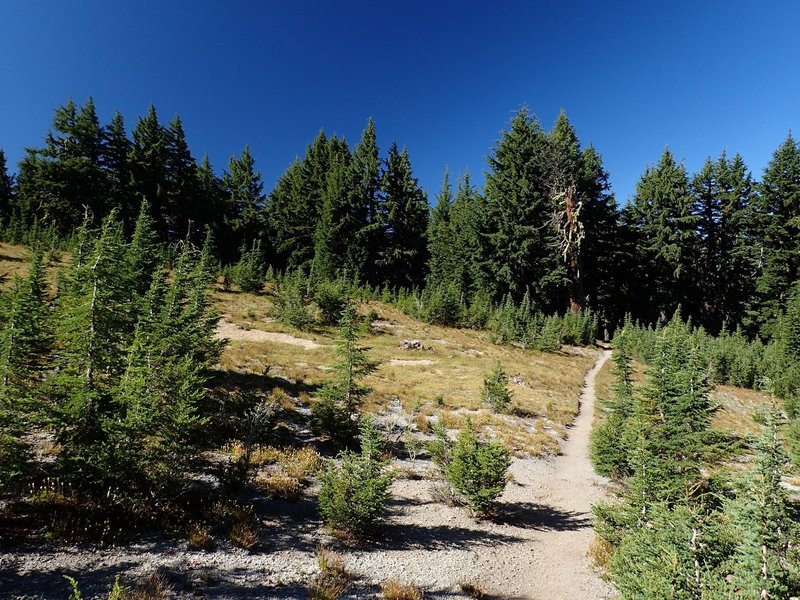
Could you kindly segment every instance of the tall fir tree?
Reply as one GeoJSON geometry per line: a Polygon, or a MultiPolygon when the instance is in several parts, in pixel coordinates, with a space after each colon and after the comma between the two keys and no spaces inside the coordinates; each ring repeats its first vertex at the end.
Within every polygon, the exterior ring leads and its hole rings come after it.
{"type": "Polygon", "coordinates": [[[669,150],[665,150],[658,164],[653,167],[648,167],[637,184],[633,202],[626,206],[624,213],[627,223],[634,230],[636,247],[636,271],[634,276],[637,282],[633,300],[638,316],[648,322],[658,321],[665,323],[670,315],[680,306],[684,307],[685,314],[695,316],[698,295],[695,270],[697,251],[696,217],[691,213],[692,201],[687,173],[683,165],[677,163],[669,150]]]}
{"type": "Polygon", "coordinates": [[[245,146],[240,157],[230,157],[228,168],[223,175],[222,183],[227,196],[228,207],[226,211],[228,218],[228,225],[234,240],[238,241],[239,245],[249,247],[256,241],[260,240],[265,241],[266,233],[264,206],[263,182],[260,172],[255,169],[255,160],[252,155],[249,146],[245,146]]]}
{"type": "Polygon", "coordinates": [[[170,237],[170,227],[166,217],[169,203],[168,194],[169,189],[167,167],[169,150],[166,131],[159,121],[155,107],[151,104],[146,115],[140,118],[132,133],[132,144],[129,159],[131,171],[131,180],[138,204],[143,200],[147,200],[159,239],[163,242],[173,241],[170,237]]]}
{"type": "Polygon", "coordinates": [[[424,280],[427,249],[427,233],[429,214],[429,207],[425,194],[412,174],[410,159],[406,149],[400,150],[394,142],[389,150],[386,162],[386,168],[381,181],[381,212],[383,223],[383,239],[378,256],[378,265],[384,269],[384,276],[386,283],[393,287],[412,287],[420,285],[424,280]]]}
{"type": "Polygon", "coordinates": [[[358,244],[363,250],[359,271],[366,282],[374,285],[383,284],[381,274],[376,267],[383,238],[383,222],[379,208],[380,202],[379,196],[382,178],[382,164],[380,158],[374,121],[370,117],[359,141],[354,148],[351,166],[353,173],[354,195],[354,203],[359,207],[359,211],[362,216],[362,224],[356,239],[358,244]]]}
{"type": "Polygon", "coordinates": [[[102,164],[105,174],[107,185],[108,207],[109,211],[116,211],[123,223],[126,233],[132,232],[136,216],[136,210],[139,203],[135,198],[134,191],[131,186],[131,167],[130,163],[131,141],[128,139],[122,115],[116,111],[110,123],[103,129],[103,141],[102,164]]]}
{"type": "Polygon", "coordinates": [[[481,266],[484,286],[491,290],[496,301],[509,294],[519,302],[527,292],[539,310],[552,311],[557,309],[559,292],[563,289],[565,271],[558,258],[557,241],[551,226],[552,208],[547,180],[549,151],[547,137],[536,119],[524,108],[513,116],[508,130],[504,131],[488,160],[490,169],[486,174],[485,197],[486,216],[481,234],[482,251],[481,266]]]}
{"type": "Polygon", "coordinates": [[[694,199],[692,211],[697,220],[698,249],[697,282],[700,295],[699,317],[700,323],[713,333],[718,333],[724,326],[731,330],[742,324],[744,303],[749,294],[752,278],[748,272],[748,262],[750,255],[747,246],[746,218],[750,200],[751,181],[740,155],[730,159],[723,153],[716,162],[708,158],[702,169],[693,177],[692,184],[694,199]]]}
{"type": "Polygon", "coordinates": [[[18,188],[21,219],[29,226],[36,220],[43,225],[55,227],[62,235],[68,233],[79,224],[87,208],[95,222],[101,222],[107,211],[104,178],[101,161],[102,155],[102,132],[93,102],[90,97],[80,109],[71,99],[63,106],[56,109],[52,127],[45,139],[45,147],[40,149],[28,149],[19,166],[19,184],[18,188]]]}
{"type": "Polygon", "coordinates": [[[797,242],[800,237],[800,145],[790,134],[776,151],[765,169],[755,200],[755,224],[760,245],[758,249],[758,264],[759,270],[756,287],[756,301],[751,310],[762,334],[768,337],[771,333],[792,285],[800,276],[800,249],[797,242]]]}
{"type": "Polygon", "coordinates": [[[432,210],[427,234],[428,246],[427,285],[433,287],[448,283],[453,271],[453,258],[454,249],[453,230],[450,217],[453,199],[452,190],[450,182],[449,171],[445,170],[444,178],[441,189],[437,196],[436,206],[432,210]]]}
{"type": "Polygon", "coordinates": [[[6,155],[4,151],[0,148],[0,226],[7,226],[11,221],[14,204],[14,179],[8,172],[6,155]]]}

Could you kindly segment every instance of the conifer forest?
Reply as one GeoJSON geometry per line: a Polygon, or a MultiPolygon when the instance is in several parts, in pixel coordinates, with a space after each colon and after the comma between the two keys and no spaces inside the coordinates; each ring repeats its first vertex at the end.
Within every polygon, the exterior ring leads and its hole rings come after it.
{"type": "Polygon", "coordinates": [[[764,172],[752,172],[740,154],[710,155],[696,173],[669,151],[643,159],[641,176],[629,201],[615,199],[600,148],[581,142],[566,113],[545,125],[527,108],[517,110],[489,148],[482,186],[467,174],[443,173],[441,188],[429,198],[415,176],[409,151],[368,120],[358,141],[320,132],[268,190],[250,147],[238,149],[221,171],[191,151],[180,116],[166,122],[153,105],[133,124],[120,113],[103,124],[92,99],[62,104],[15,166],[0,149],[0,598],[218,598],[461,598],[786,599],[800,597],[800,140],[779,139],[764,172]]]}

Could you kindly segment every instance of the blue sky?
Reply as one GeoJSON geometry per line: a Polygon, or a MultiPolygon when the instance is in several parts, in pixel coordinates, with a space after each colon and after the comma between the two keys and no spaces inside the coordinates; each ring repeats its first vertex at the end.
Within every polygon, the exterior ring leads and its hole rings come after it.
{"type": "Polygon", "coordinates": [[[194,155],[208,154],[219,173],[230,156],[250,144],[268,188],[322,128],[356,142],[369,116],[374,117],[382,150],[394,140],[408,148],[416,176],[433,198],[446,165],[454,175],[467,170],[481,184],[487,156],[515,110],[526,104],[548,129],[563,108],[585,144],[591,142],[602,154],[618,199],[625,202],[646,165],[656,162],[666,145],[694,171],[708,155],[740,152],[757,177],[788,131],[800,129],[800,3],[793,1],[604,2],[600,1],[392,2],[338,1],[146,0],[125,3],[96,0],[3,0],[0,4],[0,145],[15,164],[27,146],[39,146],[52,120],[53,110],[72,96],[79,104],[92,95],[104,123],[119,109],[130,129],[153,102],[163,122],[180,113],[194,155]]]}

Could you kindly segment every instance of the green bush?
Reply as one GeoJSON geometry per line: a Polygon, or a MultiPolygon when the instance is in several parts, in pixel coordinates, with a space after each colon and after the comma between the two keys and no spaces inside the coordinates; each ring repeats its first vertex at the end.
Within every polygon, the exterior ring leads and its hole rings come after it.
{"type": "Polygon", "coordinates": [[[389,489],[394,476],[386,470],[386,463],[380,457],[380,438],[371,421],[365,420],[362,425],[362,447],[359,455],[348,450],[338,454],[338,462],[330,459],[321,477],[321,487],[318,500],[320,512],[328,528],[333,531],[358,536],[364,536],[373,532],[383,517],[389,496],[389,489]]]}
{"type": "Polygon", "coordinates": [[[511,463],[510,453],[502,443],[492,440],[480,443],[470,420],[468,419],[464,428],[459,435],[453,450],[452,459],[446,470],[446,475],[452,487],[464,497],[468,506],[477,513],[484,513],[490,511],[499,497],[504,491],[507,480],[507,471],[511,463]]]}
{"type": "Polygon", "coordinates": [[[505,412],[508,410],[512,397],[507,385],[507,376],[503,370],[500,362],[497,360],[492,371],[484,380],[484,385],[481,394],[482,401],[489,405],[494,412],[505,412]]]}
{"type": "Polygon", "coordinates": [[[260,242],[254,242],[250,249],[242,248],[240,261],[230,269],[230,279],[232,283],[239,287],[241,291],[250,293],[259,292],[263,289],[265,277],[265,259],[262,251],[260,242]]]}
{"type": "Polygon", "coordinates": [[[340,321],[343,311],[350,301],[349,292],[345,283],[341,280],[335,281],[323,281],[317,286],[314,299],[320,311],[320,321],[322,325],[335,325],[340,321]]]}
{"type": "Polygon", "coordinates": [[[311,327],[313,320],[305,304],[305,292],[304,294],[305,283],[299,275],[290,277],[286,277],[280,286],[276,299],[277,315],[280,320],[300,330],[306,330],[311,327]]]}

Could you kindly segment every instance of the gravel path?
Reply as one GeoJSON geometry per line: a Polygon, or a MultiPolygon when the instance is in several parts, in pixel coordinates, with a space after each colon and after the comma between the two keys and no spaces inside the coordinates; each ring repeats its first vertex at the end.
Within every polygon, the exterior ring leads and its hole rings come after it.
{"type": "MultiPolygon", "coordinates": [[[[593,423],[595,395],[595,377],[611,354],[609,350],[604,350],[594,366],[587,374],[580,402],[580,413],[568,431],[568,438],[562,447],[562,454],[548,461],[534,460],[519,461],[513,467],[515,478],[525,484],[525,488],[512,496],[521,496],[519,501],[534,503],[544,513],[540,520],[544,526],[527,543],[527,551],[516,546],[513,553],[498,551],[499,568],[491,569],[491,561],[487,566],[487,573],[492,589],[512,597],[542,599],[594,600],[613,596],[613,589],[596,575],[589,563],[587,553],[593,534],[591,523],[591,505],[604,497],[607,480],[595,474],[589,459],[589,438],[593,423]],[[509,578],[510,571],[519,574],[509,578]]],[[[513,501],[511,494],[507,493],[505,499],[513,501]]]]}
{"type": "Polygon", "coordinates": [[[587,454],[594,409],[594,378],[611,353],[605,350],[587,375],[579,413],[559,456],[546,459],[514,459],[511,468],[512,478],[501,500],[499,520],[475,521],[461,509],[434,500],[434,483],[426,474],[433,467],[426,461],[396,461],[400,471],[416,471],[416,477],[397,479],[392,487],[391,514],[379,541],[360,547],[345,546],[327,535],[316,513],[313,491],[296,504],[258,500],[263,537],[258,551],[252,554],[232,548],[222,540],[215,551],[189,551],[181,540],[151,539],[120,548],[101,550],[84,546],[36,547],[3,549],[0,541],[0,598],[65,599],[64,573],[78,575],[86,598],[102,598],[115,574],[139,575],[157,570],[167,574],[177,598],[238,599],[285,599],[306,597],[306,586],[317,570],[314,552],[319,543],[331,546],[343,554],[347,568],[359,577],[346,598],[376,598],[379,583],[391,578],[423,587],[426,598],[454,600],[466,598],[461,591],[462,582],[477,584],[495,599],[593,600],[613,597],[613,590],[594,573],[586,555],[592,536],[590,505],[604,496],[606,481],[594,474],[587,454]]]}

